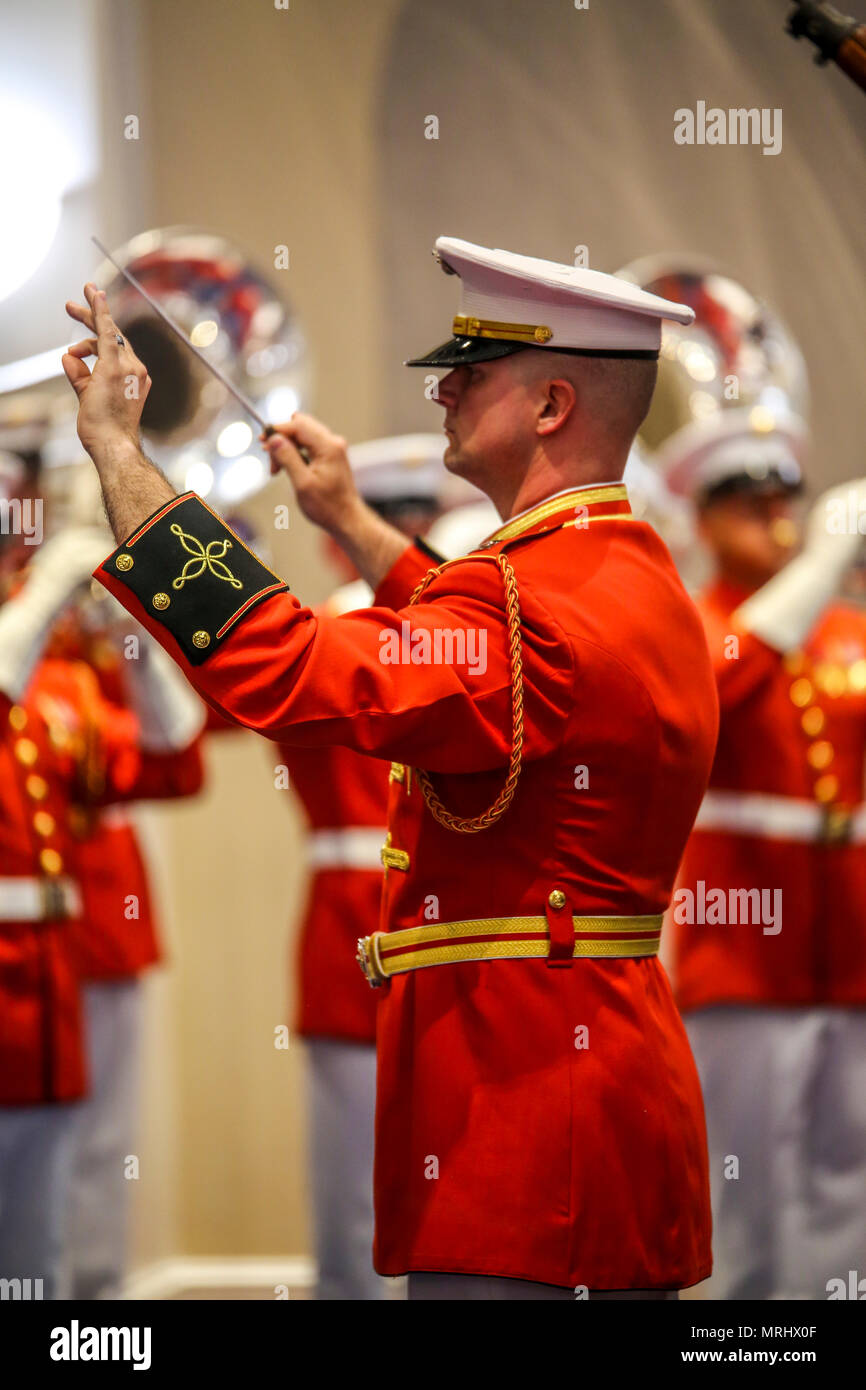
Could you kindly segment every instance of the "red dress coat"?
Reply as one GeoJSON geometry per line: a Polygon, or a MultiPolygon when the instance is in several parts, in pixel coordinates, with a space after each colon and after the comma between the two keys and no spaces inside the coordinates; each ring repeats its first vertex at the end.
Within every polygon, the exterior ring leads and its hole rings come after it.
{"type": "Polygon", "coordinates": [[[645,916],[663,912],[710,769],[717,728],[716,694],[702,626],[658,535],[632,517],[622,485],[563,493],[503,526],[483,552],[445,566],[415,606],[405,606],[430,559],[411,546],[386,578],[372,608],[329,620],[300,605],[201,501],[188,494],[162,507],[103,564],[96,576],[166,645],[208,701],[238,721],[284,743],[314,748],[337,744],[401,764],[392,783],[383,930],[531,916],[550,923],[551,957],[455,962],[396,975],[379,993],[375,1267],[383,1274],[433,1270],[506,1276],[595,1289],[679,1287],[706,1277],[711,1266],[708,1174],[702,1099],[688,1042],[658,957],[571,956],[571,915],[645,916]],[[489,805],[503,784],[512,744],[511,666],[499,553],[512,564],[522,609],[524,763],[513,801],[498,821],[476,834],[459,834],[433,819],[412,770],[427,769],[448,810],[470,816],[489,805]],[[384,661],[382,653],[414,632],[433,649],[450,632],[472,641],[485,660],[384,661]],[[180,577],[193,541],[205,558],[183,600],[156,616],[152,598],[180,577]]]}
{"type": "MultiPolygon", "coordinates": [[[[73,806],[71,822],[76,845],[75,861],[81,884],[84,904],[81,923],[73,928],[81,980],[103,981],[132,978],[163,957],[148,874],[135,827],[120,806],[102,807],[73,806]]],[[[135,779],[129,788],[128,800],[165,801],[196,794],[205,782],[200,739],[185,748],[160,754],[141,750],[135,779]]],[[[114,646],[98,639],[90,643],[86,653],[115,721],[123,721],[133,737],[137,738],[138,724],[134,712],[127,708],[122,659],[114,646]]]]}
{"type": "Polygon", "coordinates": [[[311,872],[299,941],[296,1030],[300,1035],[374,1044],[376,1035],[376,999],[354,960],[357,940],[378,928],[384,874],[378,852],[386,836],[389,764],[339,746],[308,748],[285,744],[280,747],[280,759],[288,766],[291,785],[303,804],[307,820],[311,872]]]}
{"type": "Polygon", "coordinates": [[[11,1105],[71,1100],[83,1094],[86,1085],[81,1027],[75,917],[56,902],[52,884],[64,879],[76,888],[79,910],[82,898],[69,813],[76,802],[99,804],[130,798],[142,769],[135,722],[103,701],[92,669],[81,661],[44,660],[23,702],[14,705],[3,695],[0,704],[0,879],[38,879],[49,906],[41,920],[0,921],[0,1104],[11,1105]]]}
{"type": "MultiPolygon", "coordinates": [[[[282,744],[279,755],[289,771],[290,782],[303,807],[307,823],[307,847],[310,875],[298,943],[296,1031],[301,1035],[375,1045],[376,1030],[376,998],[359,971],[355,957],[357,939],[375,931],[379,923],[383,878],[380,852],[386,836],[389,764],[337,745],[312,748],[282,744]]],[[[369,602],[370,590],[360,580],[337,591],[319,610],[323,617],[333,617],[369,602]]]]}
{"type": "Polygon", "coordinates": [[[740,910],[737,921],[687,922],[686,899],[681,897],[673,912],[677,998],[683,1011],[723,1003],[799,1005],[866,1003],[866,826],[862,809],[866,730],[866,614],[840,602],[827,609],[801,650],[783,656],[739,628],[732,617],[748,592],[718,581],[699,600],[717,680],[721,711],[720,735],[707,798],[684,856],[678,890],[721,889],[728,903],[731,889],[781,890],[780,930],[740,910]]]}

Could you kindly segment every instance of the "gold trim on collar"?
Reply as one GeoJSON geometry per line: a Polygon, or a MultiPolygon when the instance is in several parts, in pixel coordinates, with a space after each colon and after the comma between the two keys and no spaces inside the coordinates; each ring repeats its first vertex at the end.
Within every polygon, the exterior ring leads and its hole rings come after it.
{"type": "Polygon", "coordinates": [[[597,503],[629,500],[625,484],[619,483],[603,487],[576,489],[541,503],[523,515],[505,523],[483,543],[487,545],[514,538],[554,515],[579,505],[585,506],[597,503]]]}
{"type": "Polygon", "coordinates": [[[553,338],[553,332],[548,326],[494,321],[463,315],[458,315],[453,318],[452,333],[457,336],[482,337],[536,343],[547,343],[553,338]]]}

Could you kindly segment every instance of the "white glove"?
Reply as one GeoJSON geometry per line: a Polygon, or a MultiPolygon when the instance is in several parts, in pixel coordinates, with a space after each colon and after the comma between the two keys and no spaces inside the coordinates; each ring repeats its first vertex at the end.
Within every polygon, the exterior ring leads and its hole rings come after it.
{"type": "Polygon", "coordinates": [[[844,575],[854,562],[865,540],[858,529],[849,534],[846,528],[849,511],[849,495],[853,492],[855,517],[866,516],[866,479],[856,479],[829,490],[818,499],[810,512],[803,552],[740,606],[735,616],[740,625],[777,650],[789,651],[802,645],[821,613],[838,591],[844,575]]]}
{"type": "Polygon", "coordinates": [[[46,542],[39,548],[29,565],[24,585],[20,592],[0,608],[0,689],[12,700],[21,700],[55,622],[79,586],[89,581],[93,571],[113,549],[111,539],[106,531],[88,527],[67,530],[46,542]]]}
{"type": "Polygon", "coordinates": [[[139,719],[141,748],[150,753],[166,753],[186,749],[201,732],[206,722],[206,707],[179,669],[163,649],[142,630],[140,634],[139,654],[137,658],[123,660],[124,687],[131,707],[139,719]]]}

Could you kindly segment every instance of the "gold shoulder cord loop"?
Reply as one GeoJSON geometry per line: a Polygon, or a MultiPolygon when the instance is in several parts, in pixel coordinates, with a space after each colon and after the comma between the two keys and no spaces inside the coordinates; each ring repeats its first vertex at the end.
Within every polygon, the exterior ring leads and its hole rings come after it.
{"type": "MultiPolygon", "coordinates": [[[[508,774],[503,788],[491,806],[483,814],[469,818],[460,818],[447,811],[434,789],[429,774],[421,769],[416,769],[418,779],[427,807],[438,822],[452,831],[467,834],[476,833],[491,826],[504,814],[515,794],[522,765],[522,751],[524,734],[521,620],[517,583],[513,568],[507,556],[501,552],[495,556],[483,557],[495,560],[501,572],[505,591],[510,653],[513,732],[508,774]]],[[[437,568],[429,570],[410,597],[409,607],[417,602],[430,582],[441,571],[437,568]]]]}

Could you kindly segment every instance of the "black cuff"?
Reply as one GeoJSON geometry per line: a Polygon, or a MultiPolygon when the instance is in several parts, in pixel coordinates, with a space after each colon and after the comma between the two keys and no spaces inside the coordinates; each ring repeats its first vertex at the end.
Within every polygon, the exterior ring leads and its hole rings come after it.
{"type": "Polygon", "coordinates": [[[199,665],[208,659],[234,627],[264,598],[288,589],[288,585],[264,565],[245,544],[195,493],[188,493],[171,500],[146,520],[105,562],[102,569],[134,594],[150,619],[162,625],[174,637],[190,664],[199,665]]]}
{"type": "Polygon", "coordinates": [[[420,536],[414,538],[414,545],[431,559],[434,565],[438,566],[446,563],[446,557],[438,552],[432,547],[420,536]]]}

